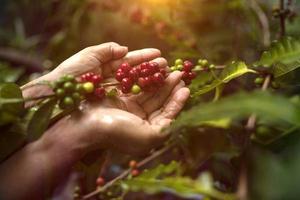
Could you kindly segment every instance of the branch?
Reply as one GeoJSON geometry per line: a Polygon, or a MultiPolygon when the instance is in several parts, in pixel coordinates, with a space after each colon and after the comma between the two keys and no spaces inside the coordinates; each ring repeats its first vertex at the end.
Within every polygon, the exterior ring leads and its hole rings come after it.
{"type": "Polygon", "coordinates": [[[285,0],[280,0],[280,14],[279,18],[280,22],[280,38],[284,37],[286,33],[286,29],[285,22],[286,18],[285,9],[285,0]]]}
{"type": "Polygon", "coordinates": [[[8,48],[0,47],[0,60],[7,62],[8,62],[11,64],[19,66],[25,66],[23,67],[27,70],[26,71],[31,73],[34,72],[41,72],[43,71],[43,67],[42,62],[40,59],[32,57],[33,56],[26,55],[23,53],[15,50],[11,48],[8,48]]]}
{"type": "MultiPolygon", "coordinates": [[[[110,181],[102,187],[82,197],[84,198],[81,199],[85,200],[95,196],[96,195],[102,192],[103,192],[112,186],[118,181],[128,176],[128,175],[131,171],[131,169],[128,169],[126,170],[118,176],[110,181]]],[[[173,143],[171,144],[166,146],[156,151],[152,154],[141,161],[137,164],[138,169],[139,168],[150,162],[166,152],[176,145],[173,143]]]]}
{"type": "Polygon", "coordinates": [[[263,40],[263,44],[266,48],[267,47],[270,45],[270,38],[271,38],[269,22],[268,18],[264,12],[258,4],[256,0],[251,0],[250,3],[250,5],[253,10],[256,14],[260,23],[262,28],[263,40]]]}

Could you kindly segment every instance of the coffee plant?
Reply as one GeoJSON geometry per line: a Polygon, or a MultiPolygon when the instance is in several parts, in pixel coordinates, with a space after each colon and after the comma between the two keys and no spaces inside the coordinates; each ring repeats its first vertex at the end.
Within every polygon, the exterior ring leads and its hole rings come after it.
{"type": "MultiPolygon", "coordinates": [[[[146,62],[136,66],[131,66],[127,63],[122,63],[116,71],[114,82],[105,82],[100,74],[90,72],[77,77],[67,74],[61,76],[56,81],[39,83],[47,86],[53,93],[49,95],[28,99],[23,98],[21,88],[15,83],[23,74],[24,70],[11,70],[7,64],[0,65],[0,69],[7,75],[0,79],[0,162],[4,161],[24,145],[39,139],[46,129],[63,117],[78,109],[83,101],[101,101],[105,98],[117,98],[121,95],[137,95],[143,92],[154,92],[165,83],[170,72],[179,71],[183,72],[182,79],[192,92],[185,108],[168,129],[172,135],[160,148],[154,149],[143,158],[123,158],[105,170],[114,171],[112,178],[103,172],[99,174],[100,168],[99,162],[85,158],[75,168],[93,180],[92,189],[79,182],[73,190],[73,199],[121,199],[125,198],[142,199],[204,199],[232,200],[237,199],[298,199],[300,193],[298,189],[299,182],[300,152],[299,146],[300,116],[299,76],[300,58],[300,41],[294,37],[290,37],[287,33],[286,21],[295,19],[296,14],[292,7],[293,1],[279,0],[278,6],[272,10],[273,20],[279,21],[278,30],[271,35],[263,35],[265,50],[254,62],[236,59],[221,65],[215,63],[205,56],[195,56],[198,50],[191,39],[184,48],[193,49],[188,53],[170,60],[169,70],[161,69],[156,62],[146,62]],[[36,102],[33,107],[25,107],[26,102],[36,102]],[[273,43],[268,42],[268,37],[274,37],[273,43]]],[[[154,28],[159,37],[165,38],[170,32],[177,39],[189,38],[163,21],[151,21],[145,11],[137,7],[130,10],[129,19],[138,25],[154,28]]],[[[115,1],[103,1],[101,6],[114,12],[121,9],[115,1]]],[[[257,11],[257,6],[253,0],[251,5],[257,11]]],[[[174,38],[168,38],[168,42],[174,42],[174,38]]],[[[259,9],[259,17],[264,18],[259,9]]],[[[93,9],[93,3],[87,9],[93,9]]]]}

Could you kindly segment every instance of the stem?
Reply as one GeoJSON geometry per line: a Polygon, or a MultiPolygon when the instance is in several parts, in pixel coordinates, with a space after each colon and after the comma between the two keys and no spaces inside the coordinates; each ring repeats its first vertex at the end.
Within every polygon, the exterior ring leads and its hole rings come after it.
{"type": "MultiPolygon", "coordinates": [[[[128,175],[131,171],[131,169],[128,169],[126,170],[118,176],[110,181],[102,187],[84,196],[83,197],[84,200],[88,199],[102,192],[103,192],[112,186],[118,181],[128,176],[128,175]]],[[[137,167],[141,167],[150,162],[161,155],[169,150],[176,145],[173,143],[171,144],[166,146],[156,151],[152,154],[141,161],[137,164],[137,167]]]]}
{"type": "Polygon", "coordinates": [[[49,95],[46,95],[37,97],[29,98],[24,99],[24,102],[33,101],[39,100],[47,98],[55,97],[55,95],[53,94],[49,95]]]}
{"type": "Polygon", "coordinates": [[[281,12],[279,17],[280,23],[280,38],[284,37],[286,33],[286,25],[285,23],[286,15],[284,11],[285,11],[285,0],[280,0],[280,12],[281,12]]]}
{"type": "Polygon", "coordinates": [[[114,86],[118,86],[121,84],[118,82],[114,82],[112,83],[104,83],[100,85],[104,87],[114,86]]]}

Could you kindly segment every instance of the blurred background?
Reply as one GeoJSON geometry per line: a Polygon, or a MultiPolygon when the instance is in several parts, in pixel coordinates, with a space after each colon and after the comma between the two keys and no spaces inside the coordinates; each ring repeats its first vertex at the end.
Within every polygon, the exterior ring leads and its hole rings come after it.
{"type": "MultiPolygon", "coordinates": [[[[273,13],[279,5],[277,0],[125,0],[45,0],[41,1],[33,0],[0,0],[0,82],[15,82],[22,84],[52,70],[61,62],[85,47],[111,41],[128,46],[130,50],[152,47],[161,49],[162,53],[171,63],[177,58],[194,59],[205,58],[216,64],[225,64],[233,60],[242,60],[251,63],[259,57],[262,51],[268,47],[272,40],[276,39],[279,33],[279,19],[274,17],[273,13]]],[[[199,164],[203,162],[211,152],[219,150],[228,145],[225,140],[213,135],[213,131],[209,131],[200,139],[193,135],[188,142],[196,144],[190,146],[195,153],[201,154],[199,164]]],[[[300,12],[300,1],[294,1],[287,22],[287,34],[296,38],[300,38],[300,18],[295,14],[300,12]]],[[[221,171],[219,175],[228,186],[236,185],[237,177],[234,170],[227,169],[213,158],[209,165],[203,165],[200,170],[212,168],[216,171],[221,171]]],[[[108,179],[114,177],[126,168],[126,164],[114,165],[104,170],[108,179]]],[[[123,155],[113,157],[111,163],[124,163],[129,159],[123,155]]],[[[224,191],[233,191],[237,188],[231,187],[225,188],[225,184],[220,186],[224,191]]],[[[174,197],[156,196],[152,199],[177,199],[174,197]]],[[[135,198],[131,197],[130,199],[145,199],[143,195],[139,196],[135,194],[135,198]]],[[[264,176],[261,176],[256,185],[260,185],[264,176]]],[[[170,160],[171,155],[168,155],[161,160],[170,160]]],[[[272,191],[272,186],[265,184],[265,186],[270,186],[265,190],[272,191]]],[[[278,188],[282,186],[278,182],[278,188]]]]}
{"type": "MultiPolygon", "coordinates": [[[[233,59],[242,59],[250,62],[258,57],[260,53],[278,33],[278,19],[272,17],[272,9],[278,7],[278,0],[129,0],[125,1],[117,0],[46,0],[42,1],[26,0],[1,0],[0,13],[0,69],[10,76],[0,77],[0,81],[21,82],[27,81],[22,75],[33,78],[39,73],[45,73],[76,52],[88,46],[110,41],[116,42],[128,46],[130,50],[149,47],[153,47],[161,49],[164,56],[171,61],[178,57],[191,59],[202,57],[209,59],[215,63],[225,63],[233,59]],[[15,71],[11,71],[12,66],[15,71]]],[[[300,26],[300,19],[291,11],[287,26],[288,34],[299,38],[300,26]]],[[[300,9],[297,4],[292,10],[300,9]]]]}

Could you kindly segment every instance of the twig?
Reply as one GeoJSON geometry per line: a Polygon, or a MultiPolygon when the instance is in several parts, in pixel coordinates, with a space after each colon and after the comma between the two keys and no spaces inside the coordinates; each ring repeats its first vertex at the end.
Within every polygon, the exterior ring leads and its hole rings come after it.
{"type": "Polygon", "coordinates": [[[114,82],[112,83],[105,83],[101,84],[101,86],[106,87],[113,86],[117,86],[121,84],[118,82],[114,82]]]}
{"type": "Polygon", "coordinates": [[[21,52],[15,50],[10,48],[6,48],[0,47],[0,60],[8,62],[14,65],[23,66],[26,70],[27,71],[31,73],[34,72],[42,72],[43,70],[43,68],[42,61],[37,58],[34,58],[21,52]]]}
{"type": "Polygon", "coordinates": [[[280,14],[279,18],[280,22],[280,36],[281,38],[285,36],[286,30],[286,26],[285,21],[286,17],[285,10],[285,0],[280,0],[280,14]]]}
{"type": "MultiPolygon", "coordinates": [[[[118,176],[110,181],[102,187],[84,196],[83,197],[84,200],[88,199],[106,190],[113,185],[118,181],[128,176],[128,175],[131,171],[131,169],[128,169],[126,170],[118,176]]],[[[141,161],[137,164],[137,167],[141,167],[150,162],[161,155],[169,150],[176,145],[174,144],[176,143],[172,143],[158,150],[152,154],[141,161]]]]}
{"type": "Polygon", "coordinates": [[[251,0],[250,3],[250,5],[257,16],[262,28],[263,40],[263,44],[266,48],[267,47],[270,45],[270,37],[271,39],[270,28],[268,18],[264,12],[258,4],[256,0],[251,0]]]}

